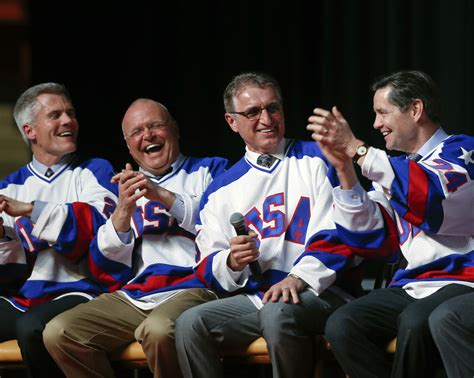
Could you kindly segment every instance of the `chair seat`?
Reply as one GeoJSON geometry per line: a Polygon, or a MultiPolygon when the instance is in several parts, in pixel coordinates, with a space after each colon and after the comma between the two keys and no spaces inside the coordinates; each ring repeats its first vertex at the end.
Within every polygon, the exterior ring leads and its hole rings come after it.
{"type": "Polygon", "coordinates": [[[17,340],[8,340],[0,343],[0,366],[4,366],[10,368],[23,367],[23,362],[21,352],[17,342],[17,340]]]}
{"type": "MultiPolygon", "coordinates": [[[[246,363],[270,363],[270,360],[268,356],[265,339],[259,338],[247,346],[242,348],[235,348],[223,351],[224,358],[229,359],[237,359],[241,362],[246,363]]],[[[111,354],[111,360],[120,361],[135,366],[146,366],[146,360],[145,355],[141,346],[138,342],[134,342],[121,349],[111,354]]],[[[22,364],[23,361],[17,340],[10,340],[0,343],[0,364],[22,364]]]]}
{"type": "Polygon", "coordinates": [[[271,362],[268,352],[266,342],[262,337],[260,337],[247,346],[240,348],[234,348],[223,350],[222,354],[224,361],[232,363],[234,362],[242,364],[270,364],[271,362]]]}
{"type": "Polygon", "coordinates": [[[22,362],[22,358],[20,350],[18,345],[17,340],[10,340],[0,343],[0,360],[2,361],[15,363],[13,362],[22,362]]]}
{"type": "Polygon", "coordinates": [[[395,339],[391,340],[387,346],[386,351],[387,353],[394,354],[396,350],[396,346],[397,338],[393,338],[395,339]]]}

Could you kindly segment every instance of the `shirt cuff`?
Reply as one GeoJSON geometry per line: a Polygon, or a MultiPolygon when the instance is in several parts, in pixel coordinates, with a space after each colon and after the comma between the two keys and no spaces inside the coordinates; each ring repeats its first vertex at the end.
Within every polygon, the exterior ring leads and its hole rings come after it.
{"type": "Polygon", "coordinates": [[[129,244],[132,242],[133,238],[133,234],[131,228],[129,231],[123,232],[116,231],[117,235],[122,243],[125,244],[129,244]]]}
{"type": "Polygon", "coordinates": [[[33,208],[32,213],[30,218],[33,223],[36,223],[39,218],[41,214],[41,213],[47,204],[47,202],[38,200],[35,200],[33,203],[33,208]]]}
{"type": "Polygon", "coordinates": [[[340,187],[336,187],[333,192],[336,200],[341,203],[348,206],[356,206],[361,205],[364,201],[365,195],[365,191],[358,181],[354,186],[354,187],[348,190],[345,190],[340,187]]]}
{"type": "Polygon", "coordinates": [[[185,206],[184,201],[181,195],[177,193],[175,193],[176,198],[173,204],[169,210],[169,214],[171,215],[178,220],[179,224],[183,221],[185,213],[185,206]]]}

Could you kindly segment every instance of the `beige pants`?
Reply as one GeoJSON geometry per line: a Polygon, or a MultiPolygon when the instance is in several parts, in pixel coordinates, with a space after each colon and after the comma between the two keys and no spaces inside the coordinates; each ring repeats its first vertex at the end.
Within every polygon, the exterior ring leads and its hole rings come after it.
{"type": "Polygon", "coordinates": [[[141,344],[146,355],[148,365],[155,377],[175,378],[181,376],[176,354],[174,337],[175,321],[182,312],[196,305],[216,299],[216,295],[205,289],[186,289],[151,310],[142,310],[133,305],[122,295],[116,292],[102,295],[87,303],[81,304],[70,310],[60,314],[48,323],[43,333],[43,337],[45,345],[52,357],[67,377],[114,377],[114,373],[108,358],[108,352],[121,348],[136,340],[141,344]]]}

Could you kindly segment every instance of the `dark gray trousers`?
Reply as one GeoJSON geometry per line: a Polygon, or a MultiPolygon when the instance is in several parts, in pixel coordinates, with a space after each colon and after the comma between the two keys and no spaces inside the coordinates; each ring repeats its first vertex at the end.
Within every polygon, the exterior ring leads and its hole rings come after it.
{"type": "Polygon", "coordinates": [[[237,347],[247,345],[260,336],[265,338],[272,362],[273,378],[289,377],[311,377],[314,366],[314,336],[323,332],[326,319],[334,310],[345,302],[333,293],[326,291],[319,297],[310,291],[306,290],[300,293],[300,304],[290,304],[281,302],[265,304],[259,311],[248,297],[242,294],[199,305],[184,312],[177,320],[175,338],[180,366],[185,378],[211,378],[224,376],[219,352],[222,347],[237,347]]]}
{"type": "Polygon", "coordinates": [[[470,288],[464,285],[452,284],[444,287],[426,298],[415,299],[410,296],[402,288],[389,288],[376,290],[338,309],[327,321],[325,333],[330,342],[334,353],[340,365],[351,378],[381,378],[385,377],[400,378],[408,378],[433,377],[436,370],[443,366],[429,329],[428,318],[432,311],[442,303],[452,298],[470,292],[470,288]],[[386,346],[395,337],[397,337],[397,348],[392,362],[392,357],[385,352],[386,346]]]}
{"type": "Polygon", "coordinates": [[[470,293],[458,296],[443,303],[432,312],[429,318],[429,323],[431,332],[442,358],[447,373],[449,378],[455,378],[474,377],[474,289],[470,289],[470,293]]]}

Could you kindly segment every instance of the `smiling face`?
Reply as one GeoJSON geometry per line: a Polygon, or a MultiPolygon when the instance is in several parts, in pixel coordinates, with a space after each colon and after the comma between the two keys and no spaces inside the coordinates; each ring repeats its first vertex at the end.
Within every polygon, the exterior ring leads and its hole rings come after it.
{"type": "Polygon", "coordinates": [[[79,126],[76,118],[75,111],[70,101],[62,95],[45,93],[40,95],[36,99],[36,115],[34,123],[23,125],[23,129],[31,144],[32,151],[36,159],[43,164],[50,166],[54,165],[66,154],[76,151],[77,147],[77,139],[79,126]]]}
{"type": "Polygon", "coordinates": [[[407,153],[411,153],[416,152],[421,145],[427,140],[417,123],[420,117],[422,109],[422,104],[417,100],[410,104],[405,111],[401,111],[397,106],[390,102],[389,95],[392,87],[388,86],[377,90],[374,95],[373,101],[375,116],[373,127],[381,132],[385,140],[386,148],[390,150],[395,150],[407,153]]]}
{"type": "Polygon", "coordinates": [[[177,126],[175,122],[165,107],[155,101],[142,99],[135,102],[130,106],[125,115],[122,123],[124,135],[131,155],[140,166],[147,171],[155,175],[160,175],[164,174],[176,159],[180,151],[179,146],[179,134],[177,126]]]}
{"type": "MultiPolygon", "coordinates": [[[[256,119],[249,119],[243,115],[237,114],[225,113],[225,118],[232,130],[240,135],[250,150],[259,153],[273,153],[281,141],[284,136],[285,130],[285,124],[283,110],[269,112],[264,109],[256,119]]],[[[235,112],[247,112],[253,108],[266,108],[271,107],[271,104],[281,104],[281,100],[276,91],[272,86],[267,86],[261,87],[253,85],[248,85],[239,90],[237,94],[233,99],[233,107],[235,112]]]]}

